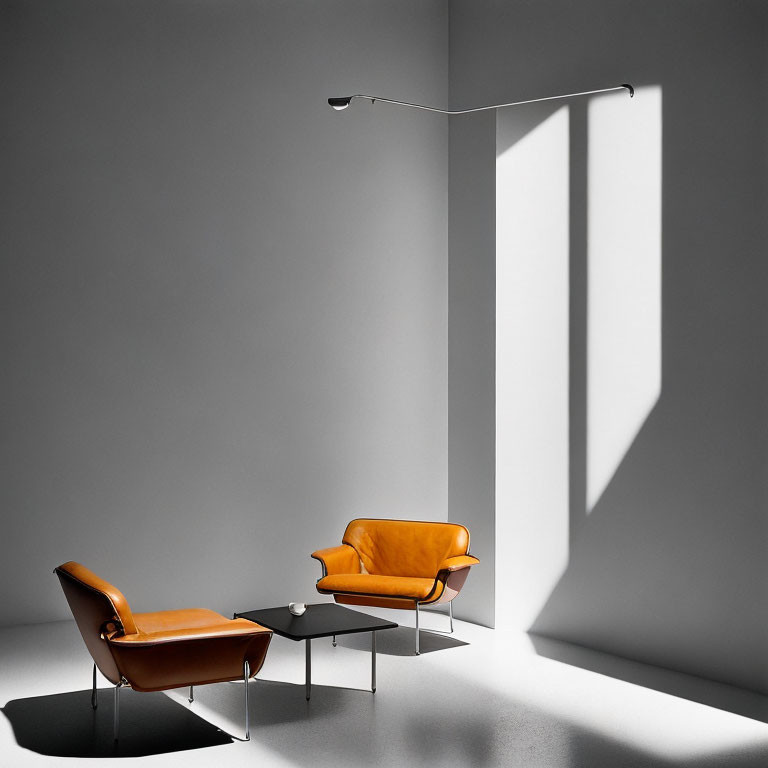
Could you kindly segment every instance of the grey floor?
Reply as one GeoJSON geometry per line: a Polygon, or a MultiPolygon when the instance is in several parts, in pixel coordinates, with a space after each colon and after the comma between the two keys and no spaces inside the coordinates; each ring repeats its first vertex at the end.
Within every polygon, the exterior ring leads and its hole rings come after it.
{"type": "MultiPolygon", "coordinates": [[[[401,628],[378,635],[378,690],[370,694],[370,636],[348,636],[335,648],[326,640],[313,641],[313,695],[309,704],[304,699],[304,647],[276,636],[258,680],[250,683],[251,742],[231,739],[242,734],[242,682],[199,687],[191,707],[181,691],[168,695],[124,692],[121,701],[121,743],[115,752],[111,740],[112,697],[104,679],[98,711],[89,708],[91,663],[73,623],[63,622],[0,630],[0,766],[99,764],[121,758],[121,765],[138,760],[149,766],[446,766],[519,766],[527,768],[622,768],[670,766],[755,768],[768,766],[768,699],[751,693],[551,641],[497,632],[458,621],[454,637],[422,633],[423,655],[412,656],[413,630],[401,628]]],[[[442,615],[425,616],[424,626],[442,628],[448,620],[442,615]]],[[[386,612],[394,621],[411,622],[414,615],[386,612]]]]}

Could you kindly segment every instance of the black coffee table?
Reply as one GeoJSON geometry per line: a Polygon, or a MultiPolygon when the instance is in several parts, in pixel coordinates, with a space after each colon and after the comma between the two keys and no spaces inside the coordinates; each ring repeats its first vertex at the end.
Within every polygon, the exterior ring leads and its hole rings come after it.
{"type": "Polygon", "coordinates": [[[348,609],[334,603],[308,604],[305,613],[301,616],[295,616],[285,607],[279,607],[255,610],[234,614],[234,618],[242,618],[252,621],[270,629],[279,635],[295,641],[306,640],[306,675],[305,679],[306,699],[310,700],[311,686],[311,639],[371,631],[371,655],[372,663],[371,686],[372,692],[376,692],[376,632],[380,630],[396,628],[397,624],[360,612],[348,609]]]}

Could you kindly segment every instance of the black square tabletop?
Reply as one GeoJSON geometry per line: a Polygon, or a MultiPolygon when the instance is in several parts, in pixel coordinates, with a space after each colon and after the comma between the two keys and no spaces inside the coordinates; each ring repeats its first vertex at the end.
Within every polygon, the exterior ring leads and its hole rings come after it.
{"type": "Polygon", "coordinates": [[[293,640],[301,640],[370,631],[374,631],[398,627],[398,624],[381,619],[362,612],[351,610],[334,603],[308,604],[302,617],[291,614],[287,606],[255,610],[235,614],[235,618],[244,618],[271,629],[278,634],[293,640]]]}

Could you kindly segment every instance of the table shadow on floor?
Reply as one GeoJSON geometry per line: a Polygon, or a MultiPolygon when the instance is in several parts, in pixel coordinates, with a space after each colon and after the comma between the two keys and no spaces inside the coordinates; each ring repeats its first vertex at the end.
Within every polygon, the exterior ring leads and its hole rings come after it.
{"type": "Polygon", "coordinates": [[[120,695],[120,741],[115,745],[113,738],[113,697],[111,689],[100,689],[98,709],[91,708],[91,691],[87,690],[10,700],[2,710],[12,727],[18,746],[39,754],[57,757],[138,757],[203,748],[232,743],[230,736],[161,693],[139,693],[125,688],[120,695]]]}
{"type": "Polygon", "coordinates": [[[324,685],[313,683],[311,687],[311,700],[307,701],[305,695],[305,685],[261,678],[252,681],[249,699],[250,703],[251,738],[258,738],[258,727],[295,724],[308,718],[331,718],[338,712],[348,709],[353,710],[370,701],[372,695],[369,689],[324,685]]]}
{"type": "MultiPolygon", "coordinates": [[[[376,636],[376,645],[377,653],[398,656],[415,656],[415,628],[400,626],[396,628],[379,631],[376,636]]],[[[460,640],[453,636],[422,630],[419,638],[421,654],[430,653],[468,645],[468,643],[460,640]]],[[[343,647],[358,650],[371,651],[371,645],[370,632],[337,636],[337,643],[343,647]]],[[[330,645],[330,637],[326,640],[330,645]]]]}

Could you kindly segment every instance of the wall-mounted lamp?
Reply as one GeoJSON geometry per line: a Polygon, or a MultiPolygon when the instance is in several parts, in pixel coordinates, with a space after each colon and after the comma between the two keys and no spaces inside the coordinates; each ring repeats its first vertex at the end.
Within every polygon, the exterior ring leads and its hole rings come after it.
{"type": "Polygon", "coordinates": [[[353,99],[367,99],[373,103],[379,101],[449,115],[459,115],[488,110],[521,105],[552,100],[569,98],[627,89],[631,98],[634,96],[634,87],[628,83],[617,86],[561,95],[539,98],[503,104],[491,105],[461,110],[448,110],[374,96],[358,94],[345,97],[332,97],[328,99],[329,105],[339,111],[346,109],[353,99]]]}

